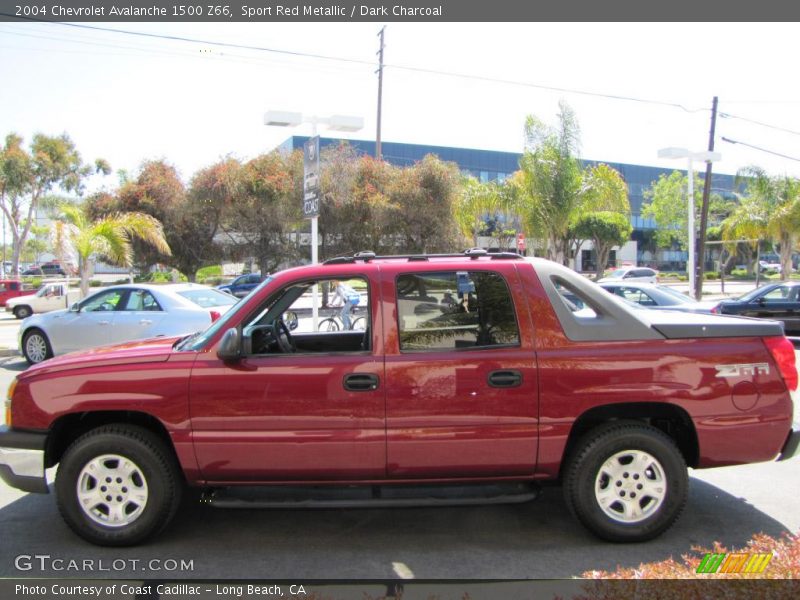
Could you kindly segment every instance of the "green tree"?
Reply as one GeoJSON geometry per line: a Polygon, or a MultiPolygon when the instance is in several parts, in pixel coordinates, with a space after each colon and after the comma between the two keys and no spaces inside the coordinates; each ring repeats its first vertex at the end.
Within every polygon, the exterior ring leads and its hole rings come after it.
{"type": "Polygon", "coordinates": [[[792,256],[798,241],[797,237],[800,230],[800,180],[786,176],[769,176],[762,168],[751,166],[740,170],[737,174],[737,184],[745,184],[745,196],[726,222],[723,233],[730,239],[737,237],[753,239],[769,238],[778,245],[781,263],[781,278],[786,280],[791,272],[792,256]]]}
{"type": "Polygon", "coordinates": [[[60,255],[69,254],[77,256],[81,290],[85,296],[88,292],[92,261],[98,258],[113,264],[129,268],[133,266],[134,254],[132,239],[139,239],[154,247],[162,254],[169,255],[170,249],[164,237],[161,223],[150,215],[134,212],[117,213],[97,220],[90,219],[84,206],[69,204],[62,206],[60,215],[53,225],[54,229],[53,236],[56,253],[60,255]]]}
{"type": "Polygon", "coordinates": [[[473,248],[478,246],[478,236],[485,235],[487,228],[486,219],[494,216],[502,207],[502,189],[495,181],[483,183],[472,177],[466,177],[453,203],[453,216],[463,236],[471,240],[473,248]]]}
{"type": "Polygon", "coordinates": [[[632,226],[629,217],[619,212],[602,211],[598,212],[588,212],[581,215],[574,223],[573,227],[575,235],[580,238],[592,240],[597,257],[596,270],[596,280],[601,277],[611,251],[614,246],[622,246],[629,240],[632,230],[632,226]]]}
{"type": "Polygon", "coordinates": [[[527,118],[525,127],[526,147],[520,162],[520,172],[512,179],[516,189],[513,194],[516,211],[528,236],[545,241],[547,258],[566,264],[569,255],[571,221],[579,203],[581,192],[581,167],[576,155],[579,149],[579,127],[574,112],[565,102],[560,102],[557,126],[551,127],[532,115],[527,118]]]}
{"type": "MultiPolygon", "coordinates": [[[[642,207],[642,217],[654,219],[658,227],[655,236],[657,245],[661,247],[671,247],[676,244],[681,248],[688,248],[687,176],[679,171],[674,171],[669,175],[661,175],[644,194],[646,201],[642,207]]],[[[703,184],[701,178],[695,173],[694,189],[695,223],[699,222],[703,184]]]]}
{"type": "Polygon", "coordinates": [[[15,274],[19,272],[19,258],[28,238],[40,200],[51,191],[59,189],[68,193],[82,193],[83,180],[93,172],[108,174],[111,170],[104,160],[98,159],[93,166],[84,164],[73,142],[66,134],[57,137],[35,134],[28,152],[23,147],[23,138],[11,132],[7,137],[0,153],[0,204],[11,230],[12,238],[12,269],[15,274]]]}

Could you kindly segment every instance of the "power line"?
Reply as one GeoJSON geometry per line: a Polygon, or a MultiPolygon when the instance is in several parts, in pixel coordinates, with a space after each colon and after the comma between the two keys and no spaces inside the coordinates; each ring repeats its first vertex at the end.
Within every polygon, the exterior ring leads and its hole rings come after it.
{"type": "Polygon", "coordinates": [[[756,150],[774,155],[779,157],[798,162],[800,162],[800,158],[796,158],[750,144],[743,142],[731,139],[724,137],[720,138],[726,142],[732,144],[737,144],[745,146],[756,150]]]}
{"type": "MultiPolygon", "coordinates": [[[[680,109],[688,113],[706,112],[707,108],[692,109],[678,103],[570,88],[544,85],[535,83],[455,72],[403,65],[387,64],[383,67],[413,72],[507,85],[519,86],[557,92],[648,104],[680,109]]],[[[274,53],[297,57],[341,62],[366,66],[373,68],[377,65],[373,61],[265,47],[205,40],[164,34],[157,34],[74,23],[52,22],[48,24],[125,35],[207,45],[253,51],[274,53]]],[[[35,22],[42,22],[35,19],[26,19],[35,22]]],[[[11,16],[1,12],[5,16],[11,16]]]]}
{"type": "Polygon", "coordinates": [[[729,118],[736,119],[752,123],[757,125],[776,130],[781,131],[795,135],[800,135],[800,132],[792,130],[778,126],[772,125],[766,123],[751,119],[735,115],[728,113],[724,113],[720,112],[719,115],[723,118],[729,118]]]}

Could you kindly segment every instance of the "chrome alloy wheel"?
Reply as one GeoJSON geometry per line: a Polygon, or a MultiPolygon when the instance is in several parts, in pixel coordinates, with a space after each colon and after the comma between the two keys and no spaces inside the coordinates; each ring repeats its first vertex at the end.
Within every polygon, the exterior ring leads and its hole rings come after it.
{"type": "Polygon", "coordinates": [[[140,517],[147,503],[148,497],[148,489],[147,482],[140,468],[132,461],[126,457],[114,454],[107,454],[96,457],[85,465],[78,476],[77,485],[78,503],[85,514],[95,523],[109,527],[123,527],[131,524],[140,517]]]}
{"type": "Polygon", "coordinates": [[[657,512],[664,500],[667,490],[667,482],[664,469],[657,459],[647,452],[636,450],[624,450],[613,455],[601,465],[595,480],[595,498],[602,511],[609,517],[618,522],[629,524],[641,522],[657,512]]]}
{"type": "Polygon", "coordinates": [[[47,343],[43,335],[37,333],[33,333],[29,335],[25,341],[25,353],[32,363],[38,363],[44,361],[48,356],[47,343]]]}

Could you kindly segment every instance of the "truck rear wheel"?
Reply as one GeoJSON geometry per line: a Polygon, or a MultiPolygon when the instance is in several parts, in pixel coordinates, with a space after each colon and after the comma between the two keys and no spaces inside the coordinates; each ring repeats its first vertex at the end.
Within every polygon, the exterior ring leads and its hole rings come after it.
{"type": "Polygon", "coordinates": [[[14,316],[18,319],[24,319],[28,317],[33,313],[30,307],[26,305],[21,305],[14,308],[13,311],[14,316]]]}
{"type": "Polygon", "coordinates": [[[173,517],[179,505],[182,492],[182,481],[176,461],[160,438],[144,428],[123,424],[104,426],[90,431],[71,444],[61,459],[55,485],[59,510],[63,518],[73,531],[91,543],[106,546],[123,546],[134,545],[163,530],[173,517]]]}
{"type": "Polygon", "coordinates": [[[688,495],[688,476],[685,461],[672,439],[658,429],[636,422],[613,423],[590,432],[581,440],[570,458],[565,470],[564,487],[565,498],[572,513],[590,530],[599,537],[613,542],[641,542],[657,537],[675,522],[685,506],[688,495]]]}

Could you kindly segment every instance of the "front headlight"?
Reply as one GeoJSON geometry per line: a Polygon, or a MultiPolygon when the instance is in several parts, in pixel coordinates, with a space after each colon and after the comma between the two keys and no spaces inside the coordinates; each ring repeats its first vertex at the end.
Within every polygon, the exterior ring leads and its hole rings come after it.
{"type": "Polygon", "coordinates": [[[16,376],[9,386],[5,403],[5,423],[10,429],[11,425],[11,410],[12,400],[17,383],[16,376]]]}

